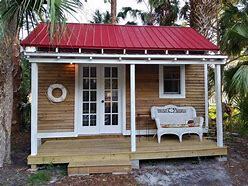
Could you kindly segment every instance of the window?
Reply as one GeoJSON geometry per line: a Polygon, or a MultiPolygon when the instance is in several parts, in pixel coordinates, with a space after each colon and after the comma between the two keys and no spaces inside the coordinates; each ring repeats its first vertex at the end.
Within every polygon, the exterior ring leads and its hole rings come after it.
{"type": "Polygon", "coordinates": [[[159,70],[159,94],[160,98],[185,98],[185,66],[183,65],[160,65],[159,70]]]}

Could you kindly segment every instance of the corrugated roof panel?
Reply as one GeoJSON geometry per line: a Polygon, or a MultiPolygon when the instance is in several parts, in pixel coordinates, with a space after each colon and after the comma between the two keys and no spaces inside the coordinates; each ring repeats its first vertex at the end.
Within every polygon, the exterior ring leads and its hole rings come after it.
{"type": "Polygon", "coordinates": [[[73,48],[112,49],[122,49],[145,50],[189,50],[216,51],[220,49],[193,29],[188,27],[177,27],[155,26],[139,26],[117,25],[93,24],[82,24],[70,23],[66,24],[66,31],[59,37],[52,40],[49,38],[48,25],[44,23],[41,23],[21,42],[22,46],[47,47],[73,48]]]}
{"type": "Polygon", "coordinates": [[[95,27],[94,36],[94,41],[93,45],[97,47],[103,46],[102,45],[102,30],[101,32],[102,27],[97,26],[95,27]]]}

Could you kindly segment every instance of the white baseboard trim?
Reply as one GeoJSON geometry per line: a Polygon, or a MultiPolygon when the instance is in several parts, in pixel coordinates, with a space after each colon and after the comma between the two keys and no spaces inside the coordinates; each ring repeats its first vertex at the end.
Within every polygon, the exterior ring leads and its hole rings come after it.
{"type": "Polygon", "coordinates": [[[77,133],[73,132],[52,132],[50,133],[37,133],[37,138],[53,138],[68,137],[76,137],[78,136],[77,133]]]}

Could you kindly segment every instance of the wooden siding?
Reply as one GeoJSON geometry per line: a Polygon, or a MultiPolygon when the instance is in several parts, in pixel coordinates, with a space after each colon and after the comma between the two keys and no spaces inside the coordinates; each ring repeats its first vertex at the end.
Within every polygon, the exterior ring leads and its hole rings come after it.
{"type": "MultiPolygon", "coordinates": [[[[75,66],[68,64],[38,64],[38,82],[39,86],[38,89],[39,93],[38,98],[38,132],[69,132],[73,131],[74,127],[74,107],[75,85],[75,66]],[[50,85],[56,83],[63,84],[67,90],[67,96],[65,101],[60,103],[53,103],[48,100],[47,95],[47,90],[50,85]]],[[[54,91],[54,96],[61,94],[59,91],[54,91]]]]}
{"type": "MultiPolygon", "coordinates": [[[[159,65],[136,65],[136,128],[143,130],[156,128],[155,123],[150,117],[150,107],[155,106],[173,104],[179,106],[193,106],[196,110],[198,116],[204,116],[205,111],[204,110],[205,101],[204,100],[204,65],[185,65],[185,78],[186,76],[185,86],[186,98],[175,99],[159,98],[159,65]]],[[[126,103],[127,129],[130,130],[130,93],[129,66],[127,66],[126,71],[126,103]]]]}

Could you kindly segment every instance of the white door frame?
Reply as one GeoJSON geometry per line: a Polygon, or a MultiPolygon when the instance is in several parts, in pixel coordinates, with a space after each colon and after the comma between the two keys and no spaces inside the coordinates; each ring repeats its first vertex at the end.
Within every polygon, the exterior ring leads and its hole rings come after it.
{"type": "Polygon", "coordinates": [[[125,115],[126,109],[124,109],[126,106],[126,99],[125,86],[126,80],[122,78],[125,77],[125,65],[114,65],[86,64],[79,64],[78,77],[77,86],[78,96],[75,98],[78,106],[77,114],[74,116],[79,118],[77,124],[76,131],[78,135],[91,135],[112,134],[122,134],[123,132],[123,127],[126,123],[126,119],[125,115]],[[114,66],[118,67],[118,82],[119,86],[118,97],[118,133],[117,131],[116,133],[117,129],[111,132],[108,128],[111,128],[106,126],[106,130],[102,128],[104,124],[104,104],[101,103],[101,101],[104,97],[104,79],[103,75],[105,65],[106,66],[114,66]],[[82,93],[83,84],[82,77],[82,70],[83,66],[96,67],[97,67],[97,126],[90,129],[90,127],[82,127],[82,115],[83,111],[82,104],[82,98],[83,100],[82,93]]]}

